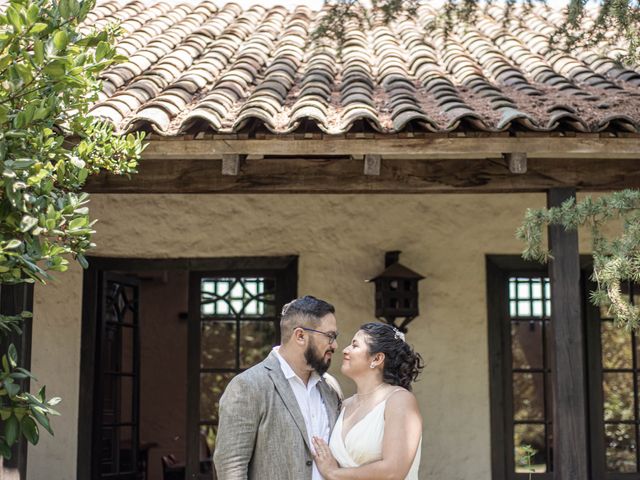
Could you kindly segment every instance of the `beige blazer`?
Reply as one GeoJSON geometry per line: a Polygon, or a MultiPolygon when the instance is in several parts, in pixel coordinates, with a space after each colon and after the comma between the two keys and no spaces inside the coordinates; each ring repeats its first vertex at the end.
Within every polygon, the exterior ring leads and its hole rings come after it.
{"type": "MultiPolygon", "coordinates": [[[[220,401],[218,430],[214,455],[214,463],[218,480],[311,480],[313,460],[307,432],[303,417],[294,394],[282,371],[277,358],[272,351],[263,362],[234,377],[227,387],[220,401]]],[[[340,398],[334,389],[324,379],[317,383],[327,411],[330,428],[334,427],[341,405],[340,398]]]]}

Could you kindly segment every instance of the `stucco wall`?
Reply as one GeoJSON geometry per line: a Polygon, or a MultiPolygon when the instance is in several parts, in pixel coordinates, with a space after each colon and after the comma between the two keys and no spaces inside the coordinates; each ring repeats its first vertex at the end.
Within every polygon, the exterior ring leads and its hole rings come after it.
{"type": "MultiPolygon", "coordinates": [[[[94,217],[99,218],[96,255],[157,258],[274,255],[299,254],[299,294],[309,293],[330,300],[336,305],[343,347],[359,324],[372,319],[373,286],[363,281],[382,271],[384,251],[402,249],[401,262],[427,277],[421,284],[421,317],[413,322],[407,338],[425,358],[427,366],[415,389],[425,421],[421,477],[428,480],[490,480],[490,434],[485,287],[485,255],[493,253],[520,253],[521,246],[513,235],[527,206],[544,206],[545,196],[534,194],[510,195],[288,195],[208,196],[204,195],[146,196],[94,195],[91,206],[94,217]]],[[[29,479],[75,479],[77,441],[75,436],[78,392],[81,294],[82,273],[75,267],[54,285],[36,289],[33,371],[46,380],[51,392],[63,396],[63,418],[55,421],[56,439],[44,435],[40,446],[29,453],[29,479]]],[[[339,376],[348,395],[354,392],[350,381],[339,376]]],[[[339,360],[331,368],[337,374],[339,360]]]]}

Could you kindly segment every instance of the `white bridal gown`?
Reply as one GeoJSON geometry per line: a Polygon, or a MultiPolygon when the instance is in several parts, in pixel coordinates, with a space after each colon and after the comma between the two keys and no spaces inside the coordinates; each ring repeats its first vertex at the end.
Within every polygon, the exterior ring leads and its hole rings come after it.
{"type": "MultiPolygon", "coordinates": [[[[344,439],[342,431],[344,412],[344,407],[338,418],[330,439],[330,448],[340,467],[358,467],[382,459],[382,447],[385,423],[384,414],[387,398],[374,407],[371,411],[351,428],[344,439]]],[[[421,445],[422,439],[409,472],[404,480],[418,480],[418,470],[420,462],[421,445]]]]}

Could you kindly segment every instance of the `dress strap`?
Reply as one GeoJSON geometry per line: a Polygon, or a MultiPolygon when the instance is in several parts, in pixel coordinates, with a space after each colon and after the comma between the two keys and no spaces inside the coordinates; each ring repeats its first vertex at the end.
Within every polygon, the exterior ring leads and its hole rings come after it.
{"type": "Polygon", "coordinates": [[[384,401],[386,402],[393,394],[399,391],[405,391],[405,389],[403,388],[399,388],[395,389],[388,394],[384,401]]]}

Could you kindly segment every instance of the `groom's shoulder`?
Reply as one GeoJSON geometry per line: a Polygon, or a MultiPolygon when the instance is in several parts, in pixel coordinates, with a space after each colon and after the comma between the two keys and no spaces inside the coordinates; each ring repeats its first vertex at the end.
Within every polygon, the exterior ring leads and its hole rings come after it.
{"type": "Polygon", "coordinates": [[[258,387],[270,382],[269,377],[270,365],[269,367],[268,357],[266,359],[235,376],[231,381],[231,383],[242,385],[249,388],[253,386],[258,387]]]}

